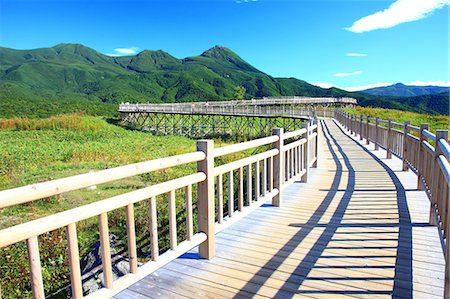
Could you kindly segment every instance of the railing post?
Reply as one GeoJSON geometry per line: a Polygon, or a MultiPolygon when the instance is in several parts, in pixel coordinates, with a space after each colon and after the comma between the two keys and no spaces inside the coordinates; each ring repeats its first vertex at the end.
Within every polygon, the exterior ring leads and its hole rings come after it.
{"type": "Polygon", "coordinates": [[[438,163],[438,157],[443,153],[438,144],[440,139],[448,140],[448,131],[444,130],[437,130],[436,133],[435,144],[435,148],[432,165],[432,174],[431,172],[432,177],[431,184],[432,182],[431,191],[430,214],[429,220],[431,225],[437,225],[435,212],[436,210],[436,206],[439,202],[439,173],[440,167],[438,163]]]}
{"type": "Polygon", "coordinates": [[[347,113],[347,119],[348,125],[347,129],[351,134],[351,114],[349,113],[347,113]]]}
{"type": "Polygon", "coordinates": [[[388,123],[387,137],[386,150],[387,151],[386,156],[387,159],[391,159],[392,158],[392,154],[391,152],[392,146],[391,144],[393,140],[392,131],[392,118],[389,118],[388,123]]]}
{"type": "Polygon", "coordinates": [[[349,132],[350,128],[350,120],[349,113],[345,113],[346,124],[346,128],[349,132]]]}
{"type": "Polygon", "coordinates": [[[354,131],[353,126],[353,115],[350,114],[349,117],[350,129],[349,127],[350,133],[352,135],[354,131]]]}
{"type": "Polygon", "coordinates": [[[318,150],[319,132],[319,125],[317,117],[315,120],[316,128],[316,135],[314,144],[315,146],[315,157],[316,159],[312,166],[313,168],[317,168],[318,158],[318,150]]]}
{"type": "Polygon", "coordinates": [[[72,223],[66,226],[66,230],[68,250],[68,256],[70,273],[71,283],[72,298],[78,299],[83,297],[83,293],[81,275],[80,262],[78,244],[76,227],[76,223],[72,223]]]}
{"type": "Polygon", "coordinates": [[[308,183],[309,164],[309,139],[310,133],[309,128],[310,130],[309,121],[306,123],[302,123],[302,128],[306,128],[306,130],[307,130],[305,134],[306,142],[304,145],[305,152],[304,153],[304,159],[303,163],[305,166],[305,173],[302,178],[302,182],[308,183]]]}
{"type": "Polygon", "coordinates": [[[39,237],[35,236],[28,239],[27,240],[28,260],[29,262],[31,281],[33,298],[38,299],[45,299],[44,291],[42,274],[41,267],[40,256],[39,251],[38,238],[39,237]]]}
{"type": "Polygon", "coordinates": [[[356,130],[357,122],[356,117],[358,116],[354,115],[352,117],[352,131],[356,138],[357,134],[356,130]]]}
{"type": "Polygon", "coordinates": [[[370,144],[369,137],[370,136],[369,131],[370,127],[369,126],[370,119],[369,121],[369,116],[367,116],[366,121],[366,145],[369,145],[370,144]]]}
{"type": "Polygon", "coordinates": [[[403,143],[402,162],[402,169],[403,171],[407,171],[409,169],[408,166],[407,162],[406,155],[409,149],[407,147],[407,139],[409,131],[408,126],[412,123],[408,120],[407,119],[404,123],[403,139],[403,143]]]}
{"type": "Polygon", "coordinates": [[[360,133],[359,131],[360,138],[358,139],[363,140],[363,115],[360,115],[360,133]]]}
{"type": "Polygon", "coordinates": [[[198,232],[204,232],[207,236],[206,241],[199,245],[199,256],[206,259],[212,259],[215,255],[215,231],[214,227],[215,221],[214,190],[214,158],[213,154],[214,144],[214,140],[197,140],[197,150],[205,153],[206,157],[204,160],[197,162],[197,171],[205,173],[206,179],[198,184],[198,232]]]}
{"type": "Polygon", "coordinates": [[[376,117],[375,124],[375,133],[374,148],[375,150],[379,150],[379,117],[376,117]]]}
{"type": "Polygon", "coordinates": [[[278,149],[279,153],[273,157],[273,187],[279,190],[278,194],[272,198],[272,205],[277,207],[281,205],[282,197],[282,187],[284,179],[284,172],[283,168],[284,162],[284,158],[283,160],[284,154],[283,148],[284,142],[283,138],[284,128],[274,128],[272,132],[273,135],[277,135],[279,138],[279,140],[273,143],[273,148],[278,149]]]}
{"type": "Polygon", "coordinates": [[[420,129],[420,139],[419,144],[418,157],[417,162],[418,160],[417,170],[418,174],[417,187],[418,190],[425,190],[423,182],[422,184],[422,179],[424,163],[424,157],[425,151],[424,153],[422,144],[426,139],[423,133],[424,130],[428,130],[430,125],[426,124],[421,124],[420,129]]]}

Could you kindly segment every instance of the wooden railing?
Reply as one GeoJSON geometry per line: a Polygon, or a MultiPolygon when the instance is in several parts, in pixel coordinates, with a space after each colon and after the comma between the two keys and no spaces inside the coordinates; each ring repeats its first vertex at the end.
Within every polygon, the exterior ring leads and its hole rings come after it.
{"type": "Polygon", "coordinates": [[[226,107],[226,108],[235,107],[264,106],[287,105],[313,105],[336,106],[357,105],[357,100],[352,98],[314,97],[295,97],[265,97],[261,99],[242,100],[220,101],[198,102],[169,103],[145,104],[136,104],[124,103],[120,104],[120,111],[133,111],[139,107],[140,109],[157,108],[165,111],[169,110],[182,111],[185,109],[195,108],[194,109],[205,107],[205,106],[212,109],[226,107]]]}
{"type": "Polygon", "coordinates": [[[8,190],[0,191],[0,208],[8,207],[124,178],[190,163],[197,162],[197,171],[191,174],[96,202],[0,230],[0,248],[12,245],[25,240],[27,244],[33,298],[45,298],[41,267],[38,238],[42,234],[65,227],[67,242],[72,294],[73,298],[82,298],[83,294],[77,233],[77,223],[92,217],[98,217],[102,265],[104,276],[102,289],[87,296],[89,297],[108,298],[199,244],[199,257],[209,259],[215,256],[215,234],[240,219],[271,198],[273,206],[281,206],[283,185],[301,177],[306,182],[309,168],[317,165],[317,124],[308,123],[298,130],[293,132],[284,133],[282,129],[274,129],[272,136],[214,149],[213,140],[197,140],[197,151],[190,153],[144,162],[114,168],[26,186],[8,190]],[[122,208],[126,208],[126,232],[128,244],[129,273],[113,281],[112,266],[109,238],[108,212],[122,208]],[[138,268],[138,262],[135,227],[134,204],[143,201],[149,201],[149,220],[151,260],[138,268]],[[156,196],[168,194],[168,209],[170,250],[161,254],[158,245],[158,234],[156,196]],[[185,189],[186,229],[186,240],[177,243],[176,203],[175,190],[185,189]],[[272,147],[263,152],[219,166],[214,166],[214,158],[256,148],[261,146],[272,147]],[[198,231],[194,232],[193,202],[192,189],[197,183],[197,197],[198,231]],[[226,204],[224,201],[224,175],[228,184],[226,204]],[[234,175],[237,175],[237,188],[234,187],[234,175]],[[217,213],[215,213],[217,197],[217,213]]]}
{"type": "Polygon", "coordinates": [[[446,261],[445,272],[445,298],[450,298],[450,197],[449,193],[450,179],[450,149],[447,130],[437,130],[435,134],[431,133],[427,124],[423,124],[419,127],[412,126],[409,120],[402,124],[395,122],[391,119],[385,120],[347,113],[336,109],[335,117],[344,127],[352,133],[360,136],[360,140],[366,139],[366,145],[373,141],[376,150],[380,147],[386,150],[386,158],[390,159],[394,155],[403,160],[403,171],[410,169],[418,175],[417,189],[425,190],[431,201],[429,221],[431,225],[438,225],[441,236],[445,241],[445,257],[446,261]]]}
{"type": "Polygon", "coordinates": [[[357,100],[350,98],[316,98],[294,97],[286,97],[282,98],[265,98],[256,100],[228,101],[195,102],[183,103],[149,104],[135,104],[125,103],[119,105],[119,112],[126,113],[136,113],[140,112],[155,113],[201,114],[245,116],[265,116],[302,117],[307,118],[316,116],[329,117],[333,116],[334,107],[339,107],[348,105],[353,106],[357,104],[357,100]]]}

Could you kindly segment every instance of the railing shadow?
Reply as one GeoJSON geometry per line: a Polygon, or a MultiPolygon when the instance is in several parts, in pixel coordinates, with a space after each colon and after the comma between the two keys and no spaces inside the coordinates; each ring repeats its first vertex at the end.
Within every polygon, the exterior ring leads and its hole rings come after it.
{"type": "MultiPolygon", "coordinates": [[[[285,286],[294,284],[300,286],[307,279],[307,275],[312,269],[320,256],[319,253],[324,251],[333,234],[341,220],[351,198],[355,184],[354,170],[347,156],[337,142],[332,137],[325,123],[321,120],[321,126],[329,149],[333,157],[337,169],[330,188],[324,199],[305,224],[301,226],[300,230],[287,242],[283,246],[247,283],[234,298],[239,298],[248,294],[248,291],[256,293],[261,286],[272,276],[267,274],[268,269],[272,269],[270,274],[277,270],[289,256],[282,252],[291,251],[304,241],[316,226],[318,225],[321,218],[325,213],[336,196],[342,177],[343,166],[339,158],[332,147],[331,138],[339,151],[349,172],[349,177],[346,190],[340,201],[338,206],[334,213],[326,230],[316,242],[302,261],[280,289],[275,297],[286,297],[285,286]]],[[[296,224],[291,224],[291,226],[296,226],[296,224]]]]}
{"type": "MultiPolygon", "coordinates": [[[[395,186],[397,202],[399,222],[398,225],[399,229],[398,238],[398,242],[395,266],[394,285],[392,295],[394,297],[398,297],[413,298],[412,259],[413,259],[412,246],[412,226],[411,219],[406,197],[406,190],[393,170],[389,167],[380,159],[369,150],[347,135],[340,126],[336,124],[339,129],[346,136],[367,153],[382,166],[389,176],[395,186]],[[401,267],[403,271],[399,271],[401,267]]],[[[413,226],[420,226],[424,224],[416,224],[413,226]]]]}

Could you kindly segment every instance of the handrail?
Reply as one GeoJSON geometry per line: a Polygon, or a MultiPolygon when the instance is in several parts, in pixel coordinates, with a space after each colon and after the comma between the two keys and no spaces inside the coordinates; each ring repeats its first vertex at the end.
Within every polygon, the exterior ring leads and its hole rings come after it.
{"type": "Polygon", "coordinates": [[[425,137],[434,141],[436,141],[436,137],[435,134],[434,134],[427,130],[423,130],[422,133],[425,137]]]}
{"type": "Polygon", "coordinates": [[[194,152],[185,154],[122,166],[88,173],[60,179],[53,180],[7,190],[0,191],[0,208],[2,208],[56,195],[71,191],[105,183],[153,171],[203,160],[205,158],[205,154],[201,152],[194,152]]]}
{"type": "Polygon", "coordinates": [[[234,153],[253,148],[260,146],[266,145],[277,141],[279,140],[279,136],[268,136],[270,137],[266,137],[253,140],[245,142],[217,148],[214,151],[214,157],[218,157],[234,153]]]}
{"type": "Polygon", "coordinates": [[[105,199],[0,230],[0,249],[26,240],[28,249],[32,291],[34,297],[45,297],[42,275],[38,239],[40,235],[64,227],[67,232],[68,255],[71,278],[72,296],[77,299],[83,297],[77,233],[76,227],[78,222],[94,217],[98,218],[101,248],[101,253],[105,288],[98,291],[98,297],[111,296],[133,283],[145,273],[149,274],[171,260],[198,245],[200,257],[210,259],[215,255],[215,225],[216,221],[223,226],[224,214],[224,204],[228,205],[228,218],[232,218],[231,223],[255,207],[271,199],[274,206],[280,206],[282,202],[283,186],[300,177],[307,183],[309,168],[317,166],[318,144],[318,126],[309,122],[303,124],[303,128],[285,134],[282,129],[274,129],[271,136],[237,144],[215,148],[213,140],[197,140],[197,151],[180,155],[122,166],[2,191],[0,191],[0,208],[7,207],[79,189],[141,174],[185,164],[197,162],[197,171],[194,173],[105,199]],[[108,212],[126,207],[129,267],[130,273],[113,282],[111,254],[109,241],[108,212]],[[135,228],[134,203],[149,201],[149,222],[151,261],[138,268],[135,228]],[[159,255],[156,196],[168,194],[168,218],[170,250],[159,255]],[[180,189],[185,189],[186,229],[187,233],[186,240],[178,244],[176,207],[176,191],[180,189]],[[215,167],[214,158],[258,147],[263,145],[272,145],[271,149],[215,167]],[[195,184],[197,185],[198,232],[193,232],[193,200],[192,191],[195,184]],[[223,190],[224,175],[228,185],[228,200],[224,203],[223,190]],[[237,178],[237,186],[238,206],[234,208],[235,178],[237,178]],[[218,216],[216,220],[215,191],[217,186],[218,216]],[[289,142],[289,138],[299,136],[298,140],[289,142]]]}
{"type": "Polygon", "coordinates": [[[307,129],[306,128],[302,128],[302,129],[290,132],[285,133],[283,136],[283,137],[285,140],[291,138],[296,137],[300,135],[302,135],[307,132],[307,129]]]}
{"type": "Polygon", "coordinates": [[[403,160],[403,171],[409,168],[417,174],[418,178],[417,184],[419,190],[425,190],[431,202],[430,209],[430,216],[429,221],[431,225],[437,225],[439,228],[440,235],[445,242],[445,264],[446,270],[444,298],[450,298],[450,209],[448,209],[450,202],[449,192],[450,188],[450,147],[448,139],[448,131],[442,130],[437,130],[435,135],[428,130],[428,124],[422,124],[420,128],[411,126],[409,120],[402,124],[389,120],[382,120],[377,118],[377,123],[373,126],[364,126],[362,120],[364,118],[348,114],[340,110],[335,110],[335,119],[352,134],[359,134],[361,139],[366,138],[368,145],[371,140],[375,145],[375,150],[382,146],[386,151],[386,158],[390,159],[393,154],[403,160]],[[419,134],[419,137],[414,136],[409,133],[410,129],[419,134]],[[380,127],[378,123],[387,124],[387,128],[380,127]],[[393,125],[404,128],[402,130],[394,129],[393,125]],[[429,142],[431,139],[434,143],[434,148],[429,142]],[[380,129],[385,130],[380,135],[380,129]]]}
{"type": "Polygon", "coordinates": [[[188,185],[204,181],[206,177],[204,173],[198,173],[186,176],[130,192],[92,203],[62,212],[34,220],[8,228],[0,230],[0,247],[4,247],[31,237],[45,233],[67,225],[71,223],[75,223],[101,214],[106,213],[125,206],[159,195],[166,193],[173,190],[175,186],[178,190],[188,185]]]}
{"type": "Polygon", "coordinates": [[[450,160],[450,147],[449,143],[444,140],[445,139],[440,139],[437,144],[440,148],[440,149],[447,160],[450,160]]]}
{"type": "Polygon", "coordinates": [[[272,98],[268,97],[265,97],[261,99],[257,99],[234,101],[219,101],[197,102],[173,103],[143,104],[139,104],[121,103],[119,106],[119,111],[125,111],[139,107],[143,108],[156,106],[161,108],[170,107],[192,107],[192,105],[199,106],[203,106],[208,105],[208,107],[221,106],[227,106],[227,107],[239,105],[243,106],[268,105],[297,104],[329,104],[336,103],[351,104],[356,105],[358,100],[351,98],[331,98],[319,97],[315,98],[307,97],[276,97],[272,98]]]}
{"type": "Polygon", "coordinates": [[[278,154],[280,152],[276,149],[274,149],[261,153],[245,158],[219,166],[214,168],[214,174],[215,176],[223,174],[239,168],[258,161],[262,160],[266,158],[272,157],[278,154]]]}
{"type": "Polygon", "coordinates": [[[444,175],[445,181],[446,179],[447,184],[450,184],[450,165],[448,159],[442,156],[439,156],[438,159],[439,165],[444,175]]]}

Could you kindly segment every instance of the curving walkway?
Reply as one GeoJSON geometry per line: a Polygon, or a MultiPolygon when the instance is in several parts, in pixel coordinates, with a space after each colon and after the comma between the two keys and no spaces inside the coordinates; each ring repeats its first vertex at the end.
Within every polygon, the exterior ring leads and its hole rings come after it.
{"type": "Polygon", "coordinates": [[[285,188],[282,208],[265,205],[217,235],[217,256],[211,260],[198,259],[195,249],[163,267],[115,296],[115,298],[239,298],[243,297],[268,298],[347,298],[442,298],[444,281],[444,261],[441,242],[436,228],[428,225],[429,202],[424,192],[416,190],[416,176],[410,172],[401,172],[401,161],[395,158],[386,161],[384,150],[374,152],[373,145],[367,146],[347,135],[331,120],[321,121],[321,130],[318,168],[311,170],[309,183],[295,183],[285,188]]]}

